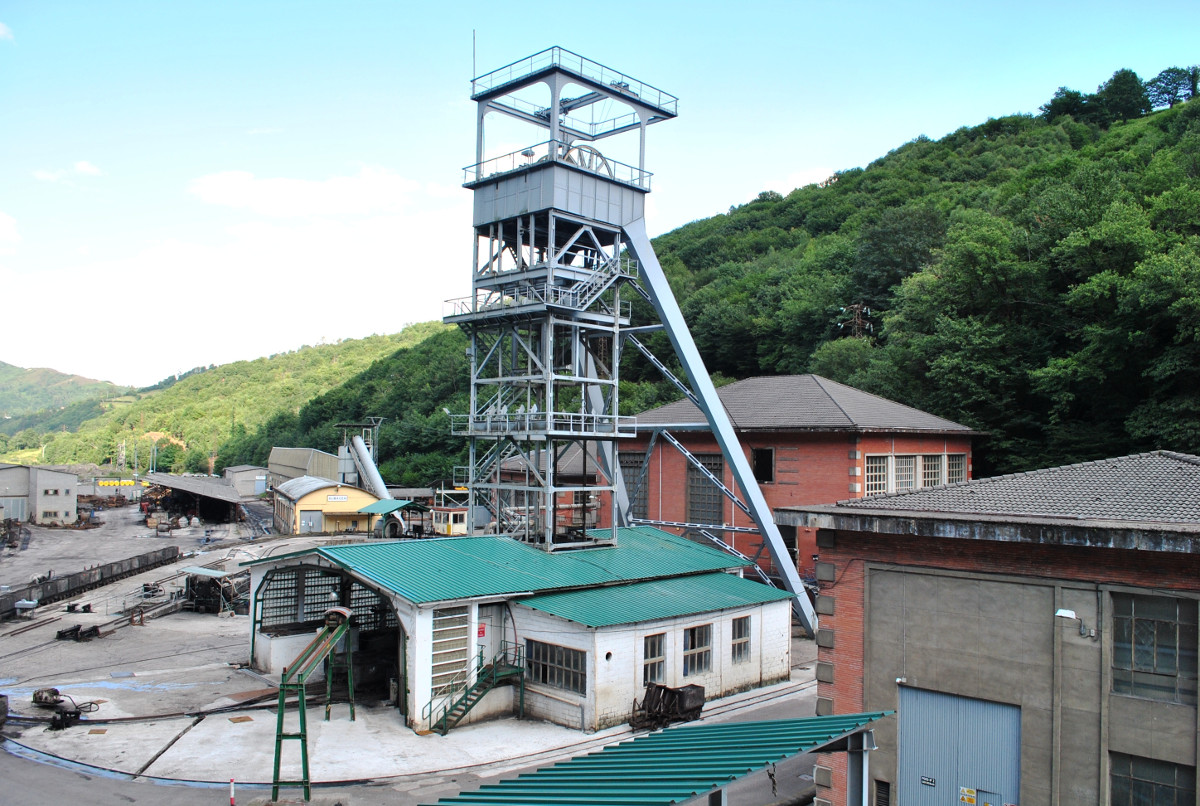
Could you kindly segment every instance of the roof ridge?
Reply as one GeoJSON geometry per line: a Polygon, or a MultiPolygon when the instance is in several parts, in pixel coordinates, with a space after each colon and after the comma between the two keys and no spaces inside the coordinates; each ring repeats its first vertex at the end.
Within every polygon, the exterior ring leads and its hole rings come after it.
{"type": "MultiPolygon", "coordinates": [[[[816,379],[837,385],[859,395],[869,397],[891,406],[899,407],[944,421],[953,425],[963,426],[963,424],[939,414],[912,406],[894,399],[847,384],[812,373],[807,373],[816,379]]],[[[828,390],[821,386],[822,390],[829,394],[828,390]]],[[[965,426],[972,430],[976,430],[971,426],[965,426]]],[[[829,399],[834,400],[831,394],[829,399]]],[[[835,404],[839,405],[835,399],[835,404]]]]}
{"type": "Polygon", "coordinates": [[[841,404],[821,382],[825,382],[838,383],[812,373],[807,374],[812,378],[814,383],[826,396],[830,401],[843,415],[850,424],[857,425],[855,418],[850,415],[841,404]]]}

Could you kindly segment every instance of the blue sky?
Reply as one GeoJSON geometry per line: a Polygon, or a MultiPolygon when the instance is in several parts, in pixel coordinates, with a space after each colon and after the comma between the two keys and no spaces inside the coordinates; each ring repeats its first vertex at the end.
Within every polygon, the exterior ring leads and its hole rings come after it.
{"type": "Polygon", "coordinates": [[[784,192],[872,160],[921,134],[935,138],[998,115],[1035,112],[1062,84],[1088,93],[1122,67],[1149,79],[1165,67],[1200,63],[1200,3],[743,2],[473,3],[350,2],[0,0],[0,292],[8,336],[0,344],[0,360],[141,386],[194,366],[248,359],[324,341],[390,332],[443,315],[443,301],[470,293],[470,192],[461,188],[462,168],[475,160],[470,78],[556,44],[679,96],[679,117],[649,130],[646,168],[655,173],[646,216],[652,235],[726,210],[768,189],[784,192]]]}

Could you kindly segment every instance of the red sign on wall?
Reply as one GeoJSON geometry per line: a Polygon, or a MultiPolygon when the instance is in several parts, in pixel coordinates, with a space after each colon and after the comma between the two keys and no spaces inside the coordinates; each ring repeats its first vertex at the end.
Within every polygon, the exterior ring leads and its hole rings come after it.
{"type": "Polygon", "coordinates": [[[478,632],[477,634],[480,639],[486,637],[486,625],[483,623],[478,623],[478,632]]]}

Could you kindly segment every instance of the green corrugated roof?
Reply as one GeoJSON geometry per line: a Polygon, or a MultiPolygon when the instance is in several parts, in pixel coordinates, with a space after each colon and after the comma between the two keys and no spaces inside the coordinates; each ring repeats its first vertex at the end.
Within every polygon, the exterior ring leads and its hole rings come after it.
{"type": "Polygon", "coordinates": [[[620,528],[617,545],[569,551],[547,552],[504,536],[464,537],[322,547],[273,559],[316,554],[417,604],[471,597],[617,584],[743,567],[748,564],[725,553],[651,527],[620,528]]]}
{"type": "Polygon", "coordinates": [[[481,804],[581,806],[665,806],[701,795],[784,758],[826,747],[893,712],[874,712],[773,721],[682,725],[640,737],[542,769],[438,801],[438,806],[453,804],[481,804]]]}
{"type": "Polygon", "coordinates": [[[612,587],[594,588],[541,595],[519,601],[524,605],[591,627],[599,627],[675,617],[788,599],[792,597],[790,593],[726,573],[714,573],[695,576],[677,577],[612,587]]]}
{"type": "Polygon", "coordinates": [[[429,508],[421,504],[410,500],[392,499],[381,499],[362,508],[357,512],[367,514],[386,514],[403,509],[411,509],[419,511],[427,511],[429,508]]]}

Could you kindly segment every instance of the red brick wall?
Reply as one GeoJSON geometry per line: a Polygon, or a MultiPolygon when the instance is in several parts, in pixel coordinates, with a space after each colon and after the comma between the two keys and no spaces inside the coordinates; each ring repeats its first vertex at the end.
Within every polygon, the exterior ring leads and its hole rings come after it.
{"type": "MultiPolygon", "coordinates": [[[[1163,590],[1200,591],[1200,555],[1081,547],[1065,547],[967,539],[948,539],[836,532],[836,546],[820,548],[821,561],[833,564],[834,582],[821,582],[821,595],[834,598],[834,613],[820,617],[821,630],[832,629],[834,647],[818,649],[818,661],[835,664],[834,683],[818,685],[818,697],[831,699],[834,714],[856,713],[865,710],[863,663],[864,655],[864,564],[870,562],[975,573],[989,573],[1086,582],[1119,584],[1163,590]]],[[[844,802],[846,766],[845,753],[821,754],[817,763],[832,769],[834,789],[818,791],[818,797],[844,802]]]]}
{"type": "MultiPolygon", "coordinates": [[[[775,452],[775,482],[759,485],[770,509],[830,503],[863,496],[865,454],[967,453],[967,477],[971,477],[970,437],[931,436],[916,434],[861,434],[842,432],[738,432],[747,458],[755,448],[773,448],[775,452]]],[[[651,457],[647,480],[647,510],[651,519],[686,522],[687,459],[672,446],[659,440],[651,457]]],[[[812,572],[812,555],[818,553],[813,529],[797,529],[797,564],[801,573],[812,572]]],[[[685,432],[674,435],[693,454],[720,453],[719,445],[710,434],[685,432]]],[[[743,553],[753,557],[758,550],[761,539],[758,535],[734,534],[733,546],[743,553]]],[[[727,500],[724,505],[724,522],[735,526],[753,526],[752,520],[727,500]]],[[[644,453],[648,438],[621,442],[621,452],[644,453]]],[[[735,490],[731,471],[726,464],[723,483],[735,490]]]]}

